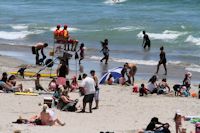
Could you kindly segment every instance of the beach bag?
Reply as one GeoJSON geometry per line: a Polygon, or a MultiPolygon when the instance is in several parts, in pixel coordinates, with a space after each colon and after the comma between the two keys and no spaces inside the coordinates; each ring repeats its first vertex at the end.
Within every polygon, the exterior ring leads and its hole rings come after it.
{"type": "Polygon", "coordinates": [[[32,46],[32,54],[36,54],[36,50],[34,46],[32,46]]]}

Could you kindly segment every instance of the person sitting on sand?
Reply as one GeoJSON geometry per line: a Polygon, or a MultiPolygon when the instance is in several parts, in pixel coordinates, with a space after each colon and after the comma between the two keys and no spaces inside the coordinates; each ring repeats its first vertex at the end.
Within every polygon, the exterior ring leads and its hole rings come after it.
{"type": "Polygon", "coordinates": [[[8,92],[19,92],[23,91],[23,89],[22,84],[20,84],[16,85],[15,76],[13,75],[12,77],[12,74],[9,78],[9,79],[8,81],[7,75],[8,74],[4,72],[2,75],[2,79],[0,81],[0,87],[3,91],[8,92]]]}
{"type": "Polygon", "coordinates": [[[157,83],[156,84],[157,79],[156,75],[153,75],[150,79],[148,84],[147,87],[148,90],[151,94],[156,93],[157,93],[158,88],[157,83]]]}
{"type": "Polygon", "coordinates": [[[170,88],[167,82],[166,78],[162,79],[162,80],[158,85],[158,94],[167,94],[165,93],[170,92],[170,88]],[[169,91],[166,90],[167,88],[168,90],[169,91]]]}
{"type": "Polygon", "coordinates": [[[71,86],[70,85],[71,91],[70,89],[71,92],[77,90],[79,87],[78,82],[76,77],[75,75],[72,79],[71,86]]]}
{"type": "Polygon", "coordinates": [[[53,110],[48,110],[48,105],[44,104],[42,111],[40,114],[40,118],[42,125],[47,125],[52,126],[56,124],[57,123],[62,126],[66,125],[64,124],[66,123],[62,123],[59,119],[55,117],[55,112],[51,111],[53,110]]]}
{"type": "Polygon", "coordinates": [[[48,90],[53,91],[55,91],[57,88],[56,79],[54,77],[50,82],[48,86],[48,90]]]}
{"type": "Polygon", "coordinates": [[[159,121],[157,117],[153,117],[150,122],[146,128],[145,132],[146,131],[158,131],[158,129],[162,127],[164,124],[160,122],[159,121]],[[155,126],[157,125],[162,125],[160,126],[155,126]]]}
{"type": "Polygon", "coordinates": [[[68,90],[64,90],[61,95],[61,96],[59,100],[58,107],[57,105],[58,109],[59,109],[63,111],[76,111],[77,110],[76,105],[78,103],[78,99],[74,100],[70,99],[69,95],[68,94],[68,90]]]}
{"type": "Polygon", "coordinates": [[[191,80],[192,74],[189,72],[188,71],[185,75],[183,82],[183,87],[184,85],[187,89],[187,91],[189,91],[191,87],[190,88],[191,84],[191,80]]]}
{"type": "Polygon", "coordinates": [[[139,96],[143,96],[145,93],[147,96],[148,92],[147,94],[148,89],[146,89],[144,84],[142,83],[140,88],[139,89],[139,96]]]}
{"type": "Polygon", "coordinates": [[[64,89],[65,88],[61,85],[58,86],[59,85],[55,85],[57,86],[55,90],[53,94],[53,97],[52,97],[54,101],[54,105],[56,106],[57,105],[59,100],[61,96],[61,94],[64,89]]]}
{"type": "Polygon", "coordinates": [[[36,75],[35,85],[35,89],[38,90],[42,90],[46,91],[42,86],[40,83],[40,79],[41,75],[39,74],[36,75]]]}
{"type": "Polygon", "coordinates": [[[108,85],[112,85],[114,83],[114,79],[112,75],[113,74],[110,74],[106,82],[108,85]]]}
{"type": "Polygon", "coordinates": [[[2,76],[0,81],[2,81],[6,83],[8,78],[8,75],[5,71],[4,73],[3,71],[2,76]]]}

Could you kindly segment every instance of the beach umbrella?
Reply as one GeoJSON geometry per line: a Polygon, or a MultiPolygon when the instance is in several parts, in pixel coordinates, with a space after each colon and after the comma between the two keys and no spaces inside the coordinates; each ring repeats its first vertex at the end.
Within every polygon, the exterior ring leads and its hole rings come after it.
{"type": "Polygon", "coordinates": [[[119,79],[122,75],[121,76],[121,71],[123,67],[117,67],[115,68],[107,70],[109,71],[105,73],[101,78],[99,82],[99,84],[101,84],[105,83],[105,82],[108,78],[111,73],[112,75],[114,79],[114,80],[119,79]]]}

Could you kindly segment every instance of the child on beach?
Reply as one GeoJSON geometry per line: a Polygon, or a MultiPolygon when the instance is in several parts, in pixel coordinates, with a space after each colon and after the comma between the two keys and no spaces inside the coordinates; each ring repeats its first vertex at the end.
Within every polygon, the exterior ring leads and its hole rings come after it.
{"type": "Polygon", "coordinates": [[[147,96],[147,92],[148,90],[144,87],[146,86],[142,83],[140,88],[139,89],[139,96],[144,96],[145,93],[147,96]]]}
{"type": "Polygon", "coordinates": [[[71,91],[70,89],[71,92],[78,89],[79,87],[78,82],[76,77],[75,75],[72,79],[71,86],[71,91]]]}
{"type": "Polygon", "coordinates": [[[176,133],[182,133],[181,128],[182,124],[182,120],[183,116],[181,115],[180,110],[177,110],[174,118],[175,124],[176,133]]]}

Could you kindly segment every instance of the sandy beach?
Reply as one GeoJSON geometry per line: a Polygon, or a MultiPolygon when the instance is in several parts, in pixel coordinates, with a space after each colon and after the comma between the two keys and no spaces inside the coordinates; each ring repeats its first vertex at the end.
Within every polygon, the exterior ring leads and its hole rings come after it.
{"type": "MultiPolygon", "coordinates": [[[[38,105],[43,103],[43,98],[51,95],[27,96],[21,96],[15,95],[11,93],[0,93],[0,108],[1,112],[0,127],[0,133],[10,133],[17,129],[21,130],[24,133],[37,133],[42,131],[44,133],[67,132],[74,133],[82,132],[83,133],[98,133],[101,131],[105,132],[108,131],[118,133],[133,133],[140,129],[145,129],[152,117],[158,117],[160,122],[168,122],[170,125],[170,129],[172,133],[175,132],[175,125],[173,119],[175,113],[178,108],[183,115],[199,115],[199,110],[200,106],[198,98],[187,97],[182,97],[150,95],[143,97],[139,97],[139,94],[132,94],[132,86],[110,85],[100,85],[100,108],[96,110],[93,110],[93,113],[80,113],[66,112],[60,111],[54,108],[58,118],[67,124],[63,127],[59,126],[35,126],[28,124],[13,124],[12,122],[16,120],[20,115],[24,118],[28,119],[35,115],[39,115],[42,107],[38,105]]],[[[7,71],[16,70],[18,65],[22,64],[25,62],[10,57],[4,56],[0,56],[0,60],[1,72],[7,71]]],[[[22,83],[24,88],[34,88],[34,81],[31,79],[19,80],[18,83],[22,83]]],[[[194,131],[195,128],[194,125],[187,121],[183,122],[183,127],[187,128],[187,131],[194,131]]],[[[71,98],[78,98],[79,100],[78,106],[82,107],[82,99],[77,92],[70,93],[71,98]]],[[[51,79],[44,78],[40,81],[44,87],[47,88],[48,84],[51,79]]],[[[136,79],[136,84],[147,83],[147,81],[141,80],[136,79]]],[[[170,80],[170,86],[172,87],[174,83],[170,80]]],[[[87,106],[86,111],[89,110],[87,106]]]]}

